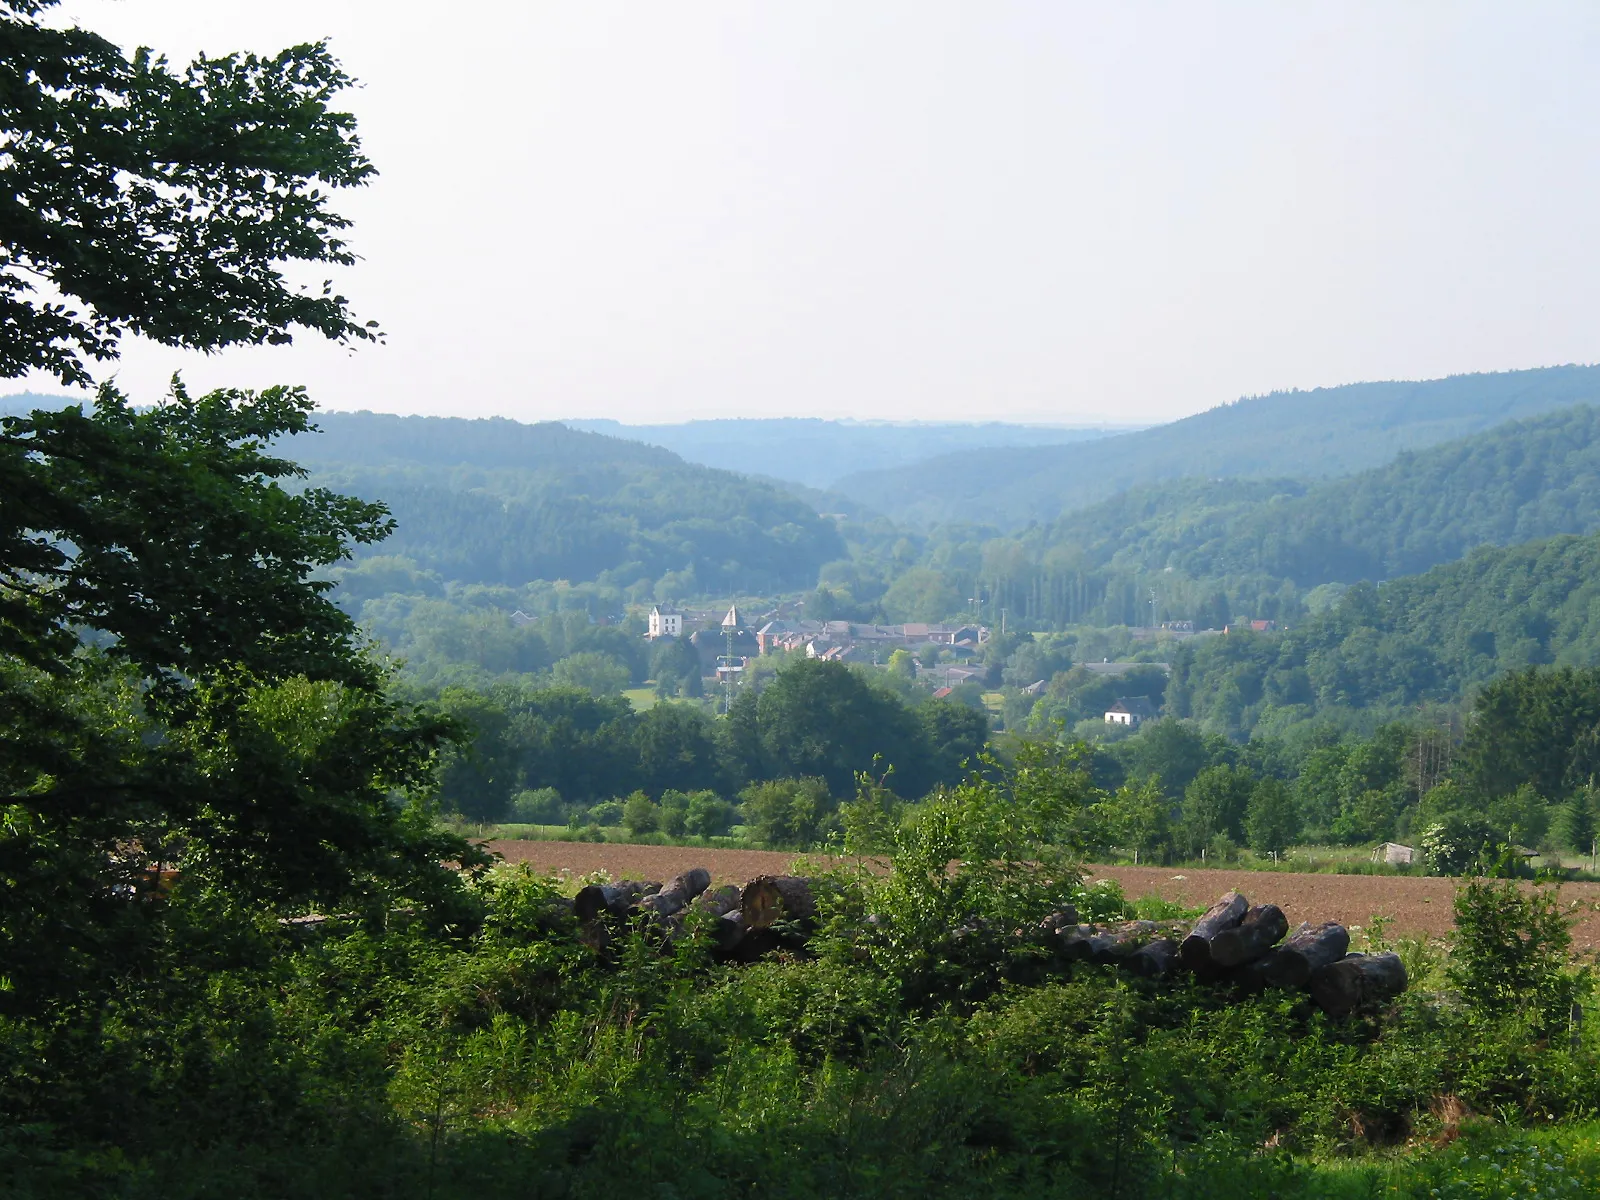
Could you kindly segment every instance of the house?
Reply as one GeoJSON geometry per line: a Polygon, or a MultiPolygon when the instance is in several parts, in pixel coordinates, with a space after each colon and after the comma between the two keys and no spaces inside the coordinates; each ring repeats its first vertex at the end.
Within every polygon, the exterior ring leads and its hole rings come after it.
{"type": "Polygon", "coordinates": [[[1118,698],[1104,714],[1105,723],[1137,727],[1146,721],[1155,719],[1157,715],[1154,707],[1146,696],[1118,698]]]}
{"type": "Polygon", "coordinates": [[[948,697],[952,694],[954,689],[948,686],[937,688],[932,694],[934,699],[943,699],[948,697]]]}
{"type": "Polygon", "coordinates": [[[1047,687],[1047,681],[1042,679],[1020,689],[1022,694],[1036,697],[1042,695],[1045,691],[1047,687]]]}
{"type": "Polygon", "coordinates": [[[1390,842],[1381,843],[1374,851],[1372,857],[1374,862],[1381,861],[1392,866],[1408,866],[1413,864],[1415,857],[1415,851],[1413,847],[1390,842]]]}
{"type": "Polygon", "coordinates": [[[681,637],[683,632],[683,615],[677,612],[665,611],[658,607],[653,607],[649,613],[646,637],[651,640],[663,637],[681,637]]]}

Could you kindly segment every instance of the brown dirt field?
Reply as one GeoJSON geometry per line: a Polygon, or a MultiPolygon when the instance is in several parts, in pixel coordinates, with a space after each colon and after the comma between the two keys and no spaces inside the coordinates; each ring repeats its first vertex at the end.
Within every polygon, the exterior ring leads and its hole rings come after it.
{"type": "MultiPolygon", "coordinates": [[[[1206,906],[1227,890],[1237,889],[1253,901],[1279,904],[1291,923],[1336,920],[1348,926],[1365,927],[1375,915],[1391,917],[1390,935],[1442,935],[1451,931],[1454,880],[1403,876],[1350,876],[1238,870],[1090,866],[1089,879],[1114,878],[1129,898],[1156,896],[1193,907],[1206,906]]],[[[742,883],[757,875],[787,873],[798,856],[779,852],[597,843],[496,840],[486,844],[510,863],[527,864],[535,870],[574,877],[602,871],[614,878],[665,879],[694,866],[706,866],[718,883],[742,883]]],[[[1560,896],[1574,910],[1573,947],[1581,953],[1600,949],[1600,884],[1563,884],[1560,896]]]]}

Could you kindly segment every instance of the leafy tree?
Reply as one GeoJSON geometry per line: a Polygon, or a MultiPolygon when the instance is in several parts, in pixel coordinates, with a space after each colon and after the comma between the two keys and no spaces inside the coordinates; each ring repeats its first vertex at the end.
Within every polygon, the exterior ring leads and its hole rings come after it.
{"type": "Polygon", "coordinates": [[[782,668],[755,703],[763,773],[769,778],[821,778],[836,797],[852,793],[858,772],[872,771],[879,761],[896,769],[890,783],[900,795],[919,796],[932,784],[926,733],[916,716],[892,695],[878,690],[844,664],[802,658],[782,668]]]}
{"type": "Polygon", "coordinates": [[[441,692],[438,703],[441,710],[462,724],[472,737],[468,743],[450,748],[442,758],[439,796],[446,810],[476,821],[493,822],[506,816],[518,779],[518,756],[509,712],[490,695],[453,686],[441,692]]]}
{"type": "Polygon", "coordinates": [[[712,721],[698,708],[686,704],[658,703],[637,717],[633,723],[632,747],[637,760],[639,777],[648,791],[660,795],[669,790],[688,792],[718,787],[722,774],[712,721]]]}
{"type": "Polygon", "coordinates": [[[552,669],[552,675],[558,684],[580,688],[597,697],[617,695],[630,683],[630,673],[626,665],[610,655],[599,652],[579,652],[558,660],[552,669]]]}
{"type": "Polygon", "coordinates": [[[1211,750],[1204,736],[1189,723],[1165,718],[1145,726],[1136,737],[1121,745],[1118,754],[1130,778],[1157,778],[1169,796],[1181,796],[1192,781],[1211,762],[1211,750]]]}
{"type": "Polygon", "coordinates": [[[1207,845],[1220,834],[1237,843],[1244,841],[1244,819],[1258,781],[1248,768],[1219,765],[1200,770],[1184,791],[1181,819],[1181,833],[1188,845],[1195,850],[1207,845]]]}
{"type": "Polygon", "coordinates": [[[1124,785],[1095,808],[1092,818],[1093,826],[1101,831],[1106,846],[1133,850],[1145,856],[1162,853],[1169,848],[1171,840],[1171,805],[1154,779],[1147,779],[1139,783],[1124,785]]]}
{"type": "Polygon", "coordinates": [[[660,827],[660,809],[644,791],[636,791],[629,795],[623,805],[621,817],[624,826],[630,835],[637,836],[657,832],[660,827]]]}
{"type": "Polygon", "coordinates": [[[726,834],[733,823],[734,814],[733,806],[713,791],[703,790],[689,795],[684,818],[685,831],[692,836],[705,838],[726,834]]]}
{"type": "Polygon", "coordinates": [[[819,840],[824,823],[837,806],[825,781],[818,778],[780,779],[752,785],[740,794],[746,825],[755,840],[768,847],[803,849],[819,840]]]}
{"type": "Polygon", "coordinates": [[[50,28],[37,18],[53,0],[10,0],[0,6],[0,124],[4,131],[0,178],[4,254],[0,256],[0,378],[44,369],[70,385],[91,383],[85,359],[110,361],[123,335],[134,334],[168,345],[212,351],[232,344],[287,343],[294,328],[311,329],[338,341],[372,339],[375,330],[351,317],[344,297],[290,286],[279,269],[286,262],[351,264],[355,256],[341,237],[348,222],[327,208],[327,191],[365,184],[375,172],[360,151],[352,117],[329,106],[351,82],[321,43],[299,46],[270,57],[243,55],[198,59],[181,72],[143,49],[131,57],[87,30],[50,28]]]}
{"type": "Polygon", "coordinates": [[[689,809],[691,798],[680,791],[669,789],[662,794],[660,809],[660,827],[662,832],[673,837],[681,837],[687,830],[689,809]]]}
{"type": "Polygon", "coordinates": [[[1258,854],[1281,853],[1294,843],[1300,832],[1300,815],[1292,793],[1283,782],[1269,777],[1259,781],[1251,794],[1245,817],[1246,843],[1258,854]]]}
{"type": "Polygon", "coordinates": [[[1506,841],[1504,832],[1495,828],[1483,817],[1459,812],[1449,814],[1423,832],[1419,842],[1427,866],[1433,874],[1455,876],[1486,868],[1506,841]]]}
{"type": "Polygon", "coordinates": [[[1587,854],[1592,851],[1596,835],[1594,795],[1589,789],[1585,788],[1574,792],[1558,813],[1555,832],[1562,845],[1581,854],[1587,854]]]}

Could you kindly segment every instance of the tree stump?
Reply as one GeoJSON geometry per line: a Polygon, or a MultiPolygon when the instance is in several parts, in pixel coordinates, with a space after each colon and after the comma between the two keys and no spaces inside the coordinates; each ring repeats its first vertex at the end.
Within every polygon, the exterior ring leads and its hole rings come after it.
{"type": "Polygon", "coordinates": [[[1239,925],[1249,909],[1247,899],[1235,891],[1230,891],[1200,917],[1180,946],[1180,960],[1183,966],[1191,971],[1202,972],[1212,971],[1211,944],[1216,935],[1239,925]]]}
{"type": "Polygon", "coordinates": [[[1310,977],[1309,988],[1313,1000],[1329,1016],[1343,1017],[1365,1004],[1389,999],[1403,992],[1408,982],[1404,966],[1396,953],[1388,952],[1373,955],[1354,954],[1316,969],[1310,977]]]}
{"type": "Polygon", "coordinates": [[[1255,961],[1265,955],[1288,930],[1287,919],[1277,905],[1267,904],[1251,907],[1238,925],[1217,932],[1210,942],[1209,951],[1211,965],[1224,970],[1255,961]]]}
{"type": "Polygon", "coordinates": [[[740,910],[743,914],[747,931],[769,928],[780,920],[805,921],[815,917],[816,906],[809,879],[800,877],[786,876],[760,876],[746,884],[741,897],[740,910]]]}

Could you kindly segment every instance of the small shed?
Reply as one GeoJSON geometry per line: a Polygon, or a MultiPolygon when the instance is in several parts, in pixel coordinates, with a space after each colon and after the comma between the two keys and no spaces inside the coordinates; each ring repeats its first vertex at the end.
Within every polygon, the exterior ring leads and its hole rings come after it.
{"type": "Polygon", "coordinates": [[[1386,842],[1379,845],[1374,852],[1372,861],[1380,861],[1392,866],[1408,866],[1413,864],[1416,852],[1413,847],[1391,842],[1386,842]]]}

